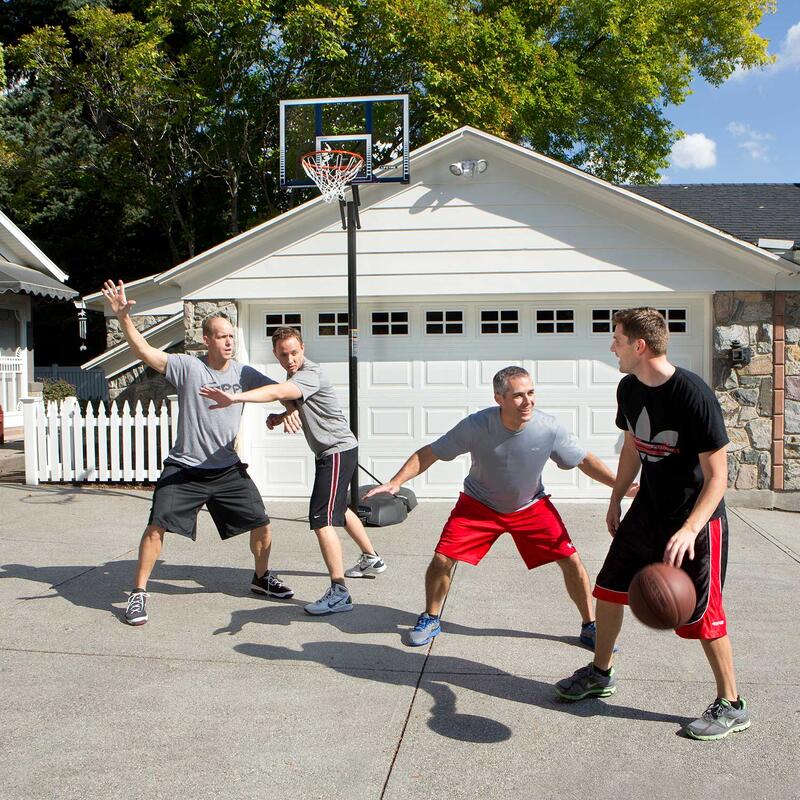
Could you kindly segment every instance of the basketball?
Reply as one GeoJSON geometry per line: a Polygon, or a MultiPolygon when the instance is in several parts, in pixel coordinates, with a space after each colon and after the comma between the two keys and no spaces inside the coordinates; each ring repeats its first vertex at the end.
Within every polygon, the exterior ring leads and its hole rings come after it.
{"type": "Polygon", "coordinates": [[[674,629],[686,623],[691,617],[696,605],[696,592],[692,581],[686,572],[676,567],[663,563],[653,563],[640,570],[634,577],[629,587],[628,598],[630,607],[635,616],[644,624],[654,629],[674,629]]]}

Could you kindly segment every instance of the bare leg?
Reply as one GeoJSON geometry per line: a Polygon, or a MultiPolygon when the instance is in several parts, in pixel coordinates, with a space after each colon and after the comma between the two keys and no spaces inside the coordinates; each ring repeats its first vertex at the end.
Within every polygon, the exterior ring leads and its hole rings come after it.
{"type": "Polygon", "coordinates": [[[568,594],[580,613],[583,624],[588,623],[594,619],[590,583],[587,573],[578,554],[574,552],[572,555],[556,562],[561,569],[568,594]]]}
{"type": "Polygon", "coordinates": [[[138,560],[134,588],[145,590],[149,578],[162,549],[165,529],[155,525],[148,525],[143,534],[140,542],[138,560]]]}
{"type": "Polygon", "coordinates": [[[594,665],[602,670],[608,670],[613,662],[613,650],[621,629],[624,615],[624,608],[623,604],[613,603],[598,599],[596,605],[596,636],[594,665]]]}
{"type": "Polygon", "coordinates": [[[272,540],[270,525],[266,525],[250,531],[250,550],[254,557],[256,576],[260,578],[267,572],[272,540]]]}
{"type": "Polygon", "coordinates": [[[345,528],[348,534],[358,547],[362,553],[366,553],[372,555],[376,554],[375,550],[360,519],[351,509],[347,509],[345,516],[345,528]]]}
{"type": "Polygon", "coordinates": [[[345,585],[341,543],[334,527],[330,526],[326,526],[315,530],[318,540],[321,552],[330,576],[332,582],[345,585]]]}
{"type": "Polygon", "coordinates": [[[714,640],[702,640],[701,644],[711,667],[716,682],[717,696],[735,702],[738,698],[733,661],[732,648],[730,639],[727,635],[714,640]]]}
{"type": "Polygon", "coordinates": [[[448,557],[435,553],[427,569],[425,578],[426,596],[426,612],[437,617],[440,613],[442,605],[450,587],[452,569],[456,562],[448,557]]]}

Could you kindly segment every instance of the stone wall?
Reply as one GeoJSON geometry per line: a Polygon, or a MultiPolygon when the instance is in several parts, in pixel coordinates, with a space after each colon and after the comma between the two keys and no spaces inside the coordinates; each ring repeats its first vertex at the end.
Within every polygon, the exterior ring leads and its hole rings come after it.
{"type": "MultiPolygon", "coordinates": [[[[131,369],[108,380],[109,394],[109,401],[115,401],[120,406],[127,401],[132,410],[138,400],[146,411],[150,400],[154,402],[157,408],[168,396],[176,393],[175,388],[163,375],[141,363],[131,369]]],[[[167,349],[169,353],[183,352],[182,343],[167,349]]]]}
{"type": "Polygon", "coordinates": [[[785,402],[784,433],[784,490],[800,491],[800,292],[786,293],[785,318],[785,402]]]}
{"type": "MultiPolygon", "coordinates": [[[[122,332],[120,324],[116,317],[106,317],[106,348],[109,349],[124,341],[124,336],[122,332]]],[[[140,315],[130,317],[134,325],[140,333],[169,318],[169,315],[140,315]]]]}
{"type": "Polygon", "coordinates": [[[773,298],[772,292],[721,292],[714,295],[713,370],[713,385],[720,403],[731,442],[728,449],[728,472],[729,486],[738,490],[771,489],[773,381],[773,298]],[[752,348],[753,356],[750,365],[733,369],[730,359],[730,347],[734,340],[752,348]]]}

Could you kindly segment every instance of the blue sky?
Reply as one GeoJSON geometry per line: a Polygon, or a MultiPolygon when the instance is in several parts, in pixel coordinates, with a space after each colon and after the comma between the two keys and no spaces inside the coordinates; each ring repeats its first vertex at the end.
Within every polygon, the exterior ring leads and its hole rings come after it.
{"type": "Polygon", "coordinates": [[[778,0],[776,13],[764,17],[757,31],[770,41],[769,52],[777,57],[777,62],[769,68],[737,73],[720,87],[714,87],[699,79],[693,85],[694,92],[682,106],[669,108],[666,115],[688,136],[672,150],[669,169],[663,173],[663,181],[673,183],[762,182],[800,182],[800,0],[778,0]]]}

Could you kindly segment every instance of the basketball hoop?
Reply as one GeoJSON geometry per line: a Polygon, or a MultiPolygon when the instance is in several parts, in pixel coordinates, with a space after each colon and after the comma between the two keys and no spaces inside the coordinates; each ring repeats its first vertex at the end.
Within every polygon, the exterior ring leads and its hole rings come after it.
{"type": "Polygon", "coordinates": [[[322,193],[323,198],[328,204],[336,198],[344,201],[346,188],[361,169],[364,163],[364,158],[359,154],[345,150],[328,149],[312,151],[302,156],[301,162],[304,172],[315,183],[322,193]]]}

